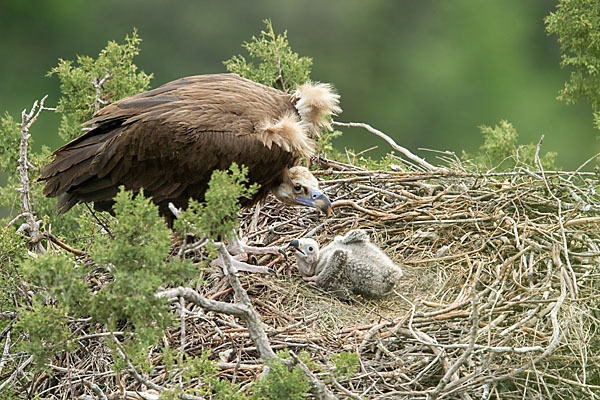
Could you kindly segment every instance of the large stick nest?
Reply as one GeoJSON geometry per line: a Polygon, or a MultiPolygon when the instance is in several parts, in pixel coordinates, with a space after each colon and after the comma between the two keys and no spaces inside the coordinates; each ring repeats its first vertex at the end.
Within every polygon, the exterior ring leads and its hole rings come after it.
{"type": "MultiPolygon", "coordinates": [[[[511,172],[479,174],[467,171],[458,161],[449,162],[448,167],[431,173],[418,170],[368,171],[351,165],[320,159],[317,173],[328,196],[335,201],[334,216],[326,220],[312,210],[284,207],[273,199],[258,208],[242,213],[242,231],[253,244],[286,246],[293,238],[312,237],[323,246],[350,229],[365,228],[377,244],[405,269],[406,277],[392,294],[374,301],[357,297],[344,303],[322,290],[306,284],[298,275],[293,257],[286,263],[281,256],[266,256],[258,261],[277,270],[274,275],[239,275],[265,325],[274,349],[308,353],[313,361],[332,367],[331,356],[346,350],[359,354],[359,371],[328,386],[339,396],[369,399],[406,398],[488,399],[557,398],[599,398],[600,388],[600,340],[596,334],[600,312],[598,305],[600,282],[600,237],[598,229],[600,202],[594,190],[599,181],[593,173],[542,171],[538,169],[516,168],[511,172]]],[[[244,385],[256,379],[263,367],[244,324],[232,316],[208,313],[189,303],[185,319],[185,336],[177,328],[164,337],[176,349],[183,344],[185,353],[196,355],[207,350],[222,369],[219,376],[244,385]]],[[[92,377],[104,385],[125,388],[133,399],[140,382],[110,374],[109,353],[98,337],[81,341],[82,347],[76,354],[59,361],[46,385],[67,393],[75,376],[92,377]]],[[[207,297],[224,301],[234,300],[225,280],[209,279],[198,289],[207,297]]],[[[158,352],[150,355],[155,370],[149,375],[152,381],[165,387],[178,382],[169,382],[158,352]]]]}

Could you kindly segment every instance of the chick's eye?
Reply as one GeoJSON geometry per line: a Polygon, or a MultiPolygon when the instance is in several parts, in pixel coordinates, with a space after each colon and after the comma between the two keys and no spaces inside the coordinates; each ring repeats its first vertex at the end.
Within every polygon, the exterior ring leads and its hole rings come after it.
{"type": "Polygon", "coordinates": [[[309,246],[308,249],[311,253],[313,251],[313,247],[311,246],[309,246]]]}
{"type": "Polygon", "coordinates": [[[294,191],[299,192],[301,192],[302,188],[302,186],[297,184],[295,185],[294,186],[294,191]]]}

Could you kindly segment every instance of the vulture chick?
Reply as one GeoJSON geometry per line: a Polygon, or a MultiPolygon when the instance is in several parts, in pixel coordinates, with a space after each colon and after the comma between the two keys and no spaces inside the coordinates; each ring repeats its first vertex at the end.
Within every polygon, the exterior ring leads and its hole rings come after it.
{"type": "Polygon", "coordinates": [[[190,199],[202,201],[213,170],[227,170],[233,161],[248,167],[248,181],[259,185],[259,191],[250,199],[241,199],[243,207],[251,206],[272,192],[283,203],[317,208],[330,215],[331,203],[319,188],[317,180],[306,168],[296,166],[301,159],[313,156],[315,145],[313,138],[321,128],[331,128],[328,117],[341,111],[338,105],[339,97],[328,84],[309,83],[299,86],[292,95],[254,82],[234,74],[215,74],[182,78],[152,90],[122,99],[99,110],[87,124],[92,129],[54,152],[54,160],[42,168],[40,180],[47,181],[43,193],[49,197],[62,196],[56,206],[62,214],[79,202],[93,202],[96,210],[112,212],[113,198],[122,184],[127,190],[137,191],[143,188],[145,195],[150,196],[170,224],[173,217],[168,206],[172,202],[177,208],[186,208],[190,199]]]}
{"type": "Polygon", "coordinates": [[[363,230],[357,229],[349,232],[344,236],[338,236],[327,246],[321,250],[315,240],[307,238],[293,240],[289,245],[296,248],[296,255],[299,272],[305,280],[331,292],[339,298],[348,299],[350,293],[360,294],[366,297],[380,297],[391,291],[403,274],[402,269],[391,260],[384,252],[371,242],[368,233],[363,230]]]}

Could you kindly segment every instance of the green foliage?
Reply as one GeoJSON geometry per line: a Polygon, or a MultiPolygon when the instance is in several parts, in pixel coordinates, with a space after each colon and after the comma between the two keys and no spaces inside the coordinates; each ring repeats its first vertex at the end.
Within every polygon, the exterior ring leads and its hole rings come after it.
{"type": "Polygon", "coordinates": [[[274,400],[298,400],[307,398],[310,389],[310,385],[299,366],[295,365],[291,370],[279,359],[274,358],[266,363],[270,370],[268,374],[253,384],[252,388],[253,392],[251,398],[255,400],[261,400],[265,399],[274,400]]]}
{"type": "Polygon", "coordinates": [[[112,328],[122,321],[132,324],[139,336],[139,344],[152,344],[173,321],[173,317],[165,306],[165,300],[157,298],[155,294],[160,286],[166,284],[177,284],[191,279],[197,270],[190,262],[173,259],[166,263],[170,248],[171,233],[158,213],[158,209],[149,199],[144,197],[142,191],[136,196],[122,189],[115,198],[114,210],[118,223],[113,228],[114,241],[105,236],[97,238],[90,252],[97,264],[111,273],[113,280],[102,287],[89,302],[89,311],[95,320],[112,328]]]}
{"type": "Polygon", "coordinates": [[[509,157],[513,154],[517,144],[517,140],[518,136],[517,132],[512,125],[506,121],[500,121],[500,125],[497,125],[493,128],[486,126],[479,126],[484,139],[484,143],[480,148],[481,155],[487,158],[492,166],[501,163],[505,158],[509,157]]]}
{"type": "MultiPolygon", "coordinates": [[[[535,153],[538,147],[534,144],[518,145],[518,133],[511,123],[504,121],[500,121],[499,125],[495,125],[493,128],[488,126],[481,126],[480,129],[484,139],[484,143],[480,147],[479,153],[472,157],[472,161],[479,167],[486,169],[494,168],[500,170],[508,170],[512,168],[516,165],[524,165],[536,168],[538,167],[535,162],[535,153]]],[[[539,155],[543,169],[552,170],[558,169],[555,165],[556,153],[552,152],[539,155]]],[[[470,156],[464,153],[462,158],[467,158],[470,156]]]]}
{"type": "Polygon", "coordinates": [[[141,40],[134,29],[131,37],[126,35],[124,45],[112,41],[101,51],[96,59],[86,56],[78,56],[75,66],[72,61],[60,59],[58,66],[53,68],[47,75],[56,75],[60,81],[60,87],[62,95],[58,102],[56,109],[63,115],[59,130],[60,135],[66,142],[82,134],[80,124],[90,119],[93,114],[105,105],[127,96],[146,90],[149,86],[152,74],[148,75],[142,71],[138,72],[138,68],[133,62],[133,58],[140,53],[139,46],[141,40]]]}
{"type": "Polygon", "coordinates": [[[229,237],[238,225],[236,215],[240,208],[239,198],[249,198],[259,189],[256,184],[248,186],[247,174],[248,170],[245,166],[238,167],[236,163],[231,164],[229,171],[214,171],[209,182],[209,187],[205,195],[204,204],[191,199],[188,207],[175,222],[175,229],[182,233],[195,234],[214,240],[229,237]]]}
{"type": "Polygon", "coordinates": [[[70,259],[60,254],[53,254],[49,253],[40,256],[36,259],[30,259],[23,263],[20,268],[21,273],[26,280],[40,289],[36,294],[36,300],[40,303],[51,301],[55,301],[60,305],[62,309],[78,316],[85,315],[85,305],[90,297],[84,279],[90,268],[75,263],[70,259]]]}
{"type": "MultiPolygon", "coordinates": [[[[148,88],[152,76],[138,71],[132,59],[139,53],[140,39],[135,31],[130,37],[126,36],[125,43],[121,44],[111,41],[99,54],[97,60],[87,56],[79,56],[75,65],[72,61],[60,60],[58,65],[48,73],[59,77],[62,95],[55,110],[63,115],[58,132],[66,142],[82,134],[80,124],[89,119],[95,111],[104,105],[129,95],[137,93],[148,88]],[[96,89],[93,82],[99,83],[107,74],[111,76],[96,89]]],[[[57,236],[68,236],[75,245],[83,244],[77,238],[89,237],[90,233],[94,231],[94,223],[76,209],[59,217],[53,209],[57,199],[49,199],[42,195],[43,183],[36,183],[36,172],[50,159],[50,149],[44,147],[41,152],[35,153],[30,151],[28,155],[30,163],[36,168],[30,171],[31,192],[30,196],[38,214],[57,236]]],[[[15,189],[21,185],[16,169],[19,156],[20,126],[8,113],[0,119],[0,169],[8,173],[8,183],[0,189],[0,205],[13,210],[18,208],[18,193],[15,189]]],[[[30,146],[33,138],[29,138],[30,146]]],[[[33,129],[32,137],[36,136],[33,129]]]]}
{"type": "Polygon", "coordinates": [[[114,241],[107,237],[99,238],[92,251],[93,257],[97,262],[106,264],[111,263],[118,266],[119,270],[129,274],[144,268],[155,268],[163,262],[168,254],[170,246],[170,231],[158,213],[158,209],[149,198],[144,197],[143,190],[136,196],[122,188],[115,197],[115,204],[113,208],[115,215],[120,222],[113,227],[114,241]]]}
{"type": "Polygon", "coordinates": [[[336,158],[337,160],[342,154],[333,147],[333,140],[338,137],[342,136],[342,132],[337,130],[331,130],[333,131],[326,130],[322,130],[320,136],[317,140],[318,147],[317,150],[320,153],[326,154],[327,156],[336,158]]]}
{"type": "MultiPolygon", "coordinates": [[[[178,370],[183,370],[182,377],[183,381],[189,386],[194,388],[186,390],[186,393],[213,399],[218,400],[243,400],[247,398],[240,390],[240,386],[218,377],[219,368],[215,366],[209,358],[211,351],[203,351],[200,357],[185,357],[180,353],[177,358],[170,347],[164,347],[162,358],[167,373],[171,371],[177,364],[178,370]]],[[[179,388],[174,389],[161,392],[160,400],[166,400],[176,399],[184,392],[179,388]]]]}
{"type": "Polygon", "coordinates": [[[308,57],[301,57],[290,48],[287,38],[287,31],[284,31],[283,35],[275,34],[270,20],[265,20],[266,31],[261,31],[259,38],[253,36],[251,42],[244,42],[243,46],[251,57],[260,60],[258,66],[248,61],[241,55],[234,56],[224,63],[228,71],[233,72],[256,82],[285,91],[290,89],[309,80],[312,59],[308,57]]]}
{"type": "MultiPolygon", "coordinates": [[[[17,267],[27,255],[27,249],[26,242],[21,234],[17,234],[14,226],[0,230],[0,310],[5,311],[15,311],[14,299],[19,298],[20,279],[17,267]]],[[[5,325],[10,321],[0,321],[0,329],[4,329],[5,325]]]]}
{"type": "MultiPolygon", "coordinates": [[[[96,224],[90,218],[89,213],[84,214],[80,208],[76,207],[66,214],[58,215],[54,209],[56,202],[56,198],[47,198],[42,194],[43,186],[43,182],[36,182],[37,176],[37,170],[30,170],[29,174],[30,184],[30,197],[35,207],[36,214],[43,222],[42,227],[51,227],[52,231],[57,237],[68,238],[68,242],[77,247],[85,248],[88,246],[90,237],[97,229],[96,224]]],[[[19,175],[16,173],[7,176],[7,185],[0,187],[0,206],[8,207],[13,215],[19,213],[20,205],[20,193],[15,189],[21,186],[19,175]]],[[[43,164],[41,160],[43,154],[47,154],[48,150],[45,146],[40,153],[30,153],[30,159],[31,163],[38,166],[43,164]]],[[[23,222],[23,218],[15,223],[17,227],[23,222]]]]}
{"type": "Polygon", "coordinates": [[[162,390],[158,399],[159,400],[175,400],[179,399],[180,391],[179,389],[176,389],[172,390],[162,390]]]}
{"type": "Polygon", "coordinates": [[[0,267],[4,268],[15,265],[22,261],[27,252],[26,243],[25,239],[19,234],[17,234],[14,226],[2,229],[0,237],[0,267]]]}
{"type": "Polygon", "coordinates": [[[333,356],[332,358],[335,364],[335,370],[334,375],[339,378],[340,377],[349,377],[353,375],[357,370],[359,362],[358,354],[351,352],[342,352],[333,356]]]}
{"type": "MultiPolygon", "coordinates": [[[[399,167],[398,160],[394,159],[391,155],[386,155],[379,159],[374,159],[370,157],[366,157],[362,155],[358,155],[355,157],[351,158],[351,163],[356,166],[369,170],[378,171],[390,171],[393,165],[399,167]]],[[[347,157],[341,159],[341,161],[347,161],[347,157]]],[[[393,155],[393,151],[389,153],[393,155]]]]}
{"type": "Polygon", "coordinates": [[[20,126],[7,111],[4,116],[0,118],[0,170],[1,170],[7,173],[15,173],[17,168],[19,158],[20,138],[20,126]]]}
{"type": "Polygon", "coordinates": [[[211,351],[203,351],[200,357],[190,357],[183,362],[184,373],[183,374],[183,379],[188,382],[194,379],[202,380],[202,384],[197,386],[194,391],[196,395],[204,396],[208,396],[213,399],[218,400],[226,400],[230,399],[237,400],[241,400],[246,399],[246,396],[240,392],[240,386],[219,378],[216,375],[219,370],[212,362],[209,358],[211,351]]]}
{"type": "Polygon", "coordinates": [[[558,98],[568,103],[574,103],[583,97],[590,101],[593,109],[596,128],[600,129],[600,3],[596,0],[559,0],[556,11],[551,13],[545,20],[547,33],[556,33],[563,53],[561,63],[561,67],[570,67],[574,69],[570,75],[570,79],[561,91],[558,98]]]}
{"type": "Polygon", "coordinates": [[[20,341],[17,345],[21,351],[25,351],[33,356],[35,362],[40,369],[43,369],[45,364],[53,357],[61,351],[69,351],[73,349],[73,343],[69,341],[71,334],[68,324],[67,311],[61,308],[43,304],[35,301],[32,308],[28,310],[21,309],[19,319],[15,326],[16,331],[20,333],[27,333],[28,339],[20,341]]]}
{"type": "MultiPolygon", "coordinates": [[[[35,355],[38,362],[46,361],[58,352],[66,349],[69,332],[65,318],[91,317],[92,321],[111,330],[119,329],[136,334],[122,344],[124,349],[136,364],[149,368],[146,357],[148,345],[155,343],[175,319],[165,304],[165,300],[155,296],[160,285],[174,285],[190,281],[198,272],[196,267],[188,261],[174,260],[167,261],[170,249],[171,233],[158,213],[157,207],[141,193],[137,195],[121,190],[115,199],[115,212],[118,222],[112,229],[114,241],[105,236],[97,237],[89,253],[95,262],[94,269],[80,265],[61,255],[49,253],[23,263],[18,270],[35,291],[33,310],[21,310],[20,329],[28,335],[29,341],[23,343],[23,349],[35,355]],[[108,281],[99,289],[92,290],[86,280],[93,271],[103,273],[108,281]],[[41,304],[57,304],[54,307],[41,304]]],[[[117,360],[115,364],[116,369],[125,366],[117,360]]],[[[17,242],[11,247],[19,248],[17,242]]],[[[0,243],[4,245],[4,238],[0,243]]]]}

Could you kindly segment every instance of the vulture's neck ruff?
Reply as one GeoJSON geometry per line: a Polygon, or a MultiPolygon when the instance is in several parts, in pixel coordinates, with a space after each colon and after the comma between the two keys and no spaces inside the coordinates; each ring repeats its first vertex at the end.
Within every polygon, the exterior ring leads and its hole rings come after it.
{"type": "Polygon", "coordinates": [[[315,150],[315,143],[313,139],[305,133],[305,126],[295,114],[288,113],[276,121],[265,121],[257,131],[257,138],[270,150],[274,144],[288,152],[297,154],[303,158],[310,158],[315,150]]]}
{"type": "Polygon", "coordinates": [[[334,92],[333,88],[329,84],[308,82],[302,85],[298,86],[292,97],[292,101],[300,116],[302,121],[309,129],[311,134],[319,135],[320,128],[331,129],[331,123],[329,119],[330,115],[336,115],[342,111],[339,105],[339,95],[334,92]]]}

